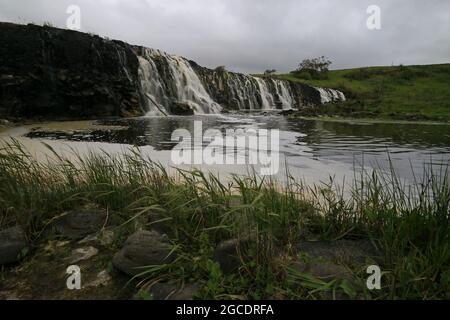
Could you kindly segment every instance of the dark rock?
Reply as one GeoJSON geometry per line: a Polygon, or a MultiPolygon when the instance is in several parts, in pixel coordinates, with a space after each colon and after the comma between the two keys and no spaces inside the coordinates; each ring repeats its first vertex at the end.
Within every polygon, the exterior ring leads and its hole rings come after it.
{"type": "Polygon", "coordinates": [[[295,110],[291,109],[287,110],[284,110],[280,111],[280,114],[283,115],[291,115],[295,113],[295,110]]]}
{"type": "Polygon", "coordinates": [[[15,117],[57,119],[92,119],[111,116],[142,115],[138,105],[127,105],[125,101],[135,101],[139,96],[137,82],[138,60],[132,46],[119,41],[112,41],[88,34],[69,30],[33,25],[20,25],[8,23],[0,23],[0,74],[5,75],[0,78],[0,117],[10,118],[15,117]]]}
{"type": "Polygon", "coordinates": [[[364,265],[367,259],[376,259],[377,255],[377,251],[369,241],[363,240],[339,240],[337,241],[305,241],[296,245],[296,249],[300,255],[299,259],[291,264],[291,267],[298,272],[305,273],[325,281],[329,281],[334,279],[347,280],[351,281],[351,273],[348,267],[360,267],[364,265]]]}
{"type": "Polygon", "coordinates": [[[173,102],[171,108],[171,113],[175,115],[193,115],[194,113],[194,111],[190,105],[186,103],[175,101],[177,102],[173,102]]]}
{"type": "Polygon", "coordinates": [[[378,253],[376,249],[369,240],[339,240],[337,241],[306,241],[298,243],[296,246],[297,251],[301,254],[306,254],[310,257],[316,259],[318,258],[330,261],[336,261],[353,266],[359,266],[364,264],[367,258],[377,259],[378,253]]]}
{"type": "Polygon", "coordinates": [[[149,291],[152,295],[154,300],[192,300],[195,294],[198,290],[197,285],[193,284],[188,285],[180,288],[174,283],[167,283],[159,282],[152,285],[149,289],[149,291]]]}
{"type": "Polygon", "coordinates": [[[129,275],[135,276],[145,271],[142,267],[153,265],[160,265],[169,263],[173,261],[174,255],[170,255],[172,247],[170,244],[166,235],[162,235],[156,231],[138,231],[129,237],[126,241],[123,248],[113,256],[113,264],[116,268],[129,275]]]}
{"type": "Polygon", "coordinates": [[[103,227],[110,224],[109,218],[106,211],[94,209],[83,209],[85,210],[74,211],[70,211],[57,222],[55,227],[57,232],[63,236],[71,239],[78,240],[82,239],[88,235],[99,232],[103,227]]]}
{"type": "MultiPolygon", "coordinates": [[[[33,25],[20,25],[0,22],[0,117],[8,119],[18,118],[45,119],[95,119],[109,117],[129,117],[142,115],[146,112],[148,96],[140,90],[139,71],[139,57],[145,52],[145,48],[76,31],[33,25]]],[[[262,103],[258,81],[255,77],[219,69],[214,70],[200,66],[193,61],[189,61],[206,90],[214,101],[229,110],[244,110],[257,109],[262,103]],[[238,93],[245,87],[245,95],[238,93]]],[[[282,108],[282,101],[279,95],[280,80],[286,85],[285,89],[289,91],[293,99],[293,108],[297,109],[321,105],[320,93],[316,88],[303,84],[286,80],[264,79],[268,90],[274,97],[274,108],[282,108]]],[[[170,65],[166,58],[157,55],[152,58],[162,82],[162,89],[166,98],[170,101],[179,99],[170,65]]],[[[169,105],[171,113],[179,115],[193,115],[192,107],[184,102],[175,101],[169,105]]]]}
{"type": "Polygon", "coordinates": [[[17,226],[0,231],[0,265],[12,263],[16,262],[20,259],[20,255],[24,249],[26,249],[28,246],[27,240],[24,231],[19,227],[17,226]]]}
{"type": "Polygon", "coordinates": [[[231,273],[237,270],[242,264],[242,260],[245,261],[247,260],[247,256],[250,243],[250,239],[240,239],[242,240],[235,239],[231,239],[220,242],[216,248],[214,254],[214,261],[218,262],[221,268],[224,273],[231,273]]]}
{"type": "Polygon", "coordinates": [[[329,281],[335,279],[349,279],[351,275],[348,269],[341,265],[327,261],[313,261],[307,262],[301,261],[297,261],[293,263],[292,262],[291,267],[298,272],[308,274],[316,278],[320,279],[324,281],[329,281]]]}

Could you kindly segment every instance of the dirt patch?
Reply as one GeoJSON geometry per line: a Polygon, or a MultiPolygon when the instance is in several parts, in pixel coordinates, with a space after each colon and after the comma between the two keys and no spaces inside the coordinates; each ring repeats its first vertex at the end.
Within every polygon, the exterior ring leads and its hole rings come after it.
{"type": "Polygon", "coordinates": [[[81,290],[69,290],[66,285],[69,275],[66,271],[70,264],[70,258],[74,251],[84,246],[74,241],[48,240],[40,244],[29,257],[24,259],[20,265],[5,267],[0,274],[0,299],[37,299],[41,300],[68,299],[87,299],[91,300],[110,299],[131,299],[137,290],[133,283],[127,284],[130,278],[113,269],[111,262],[112,257],[115,252],[113,248],[97,246],[99,250],[96,255],[75,263],[79,266],[81,273],[81,290]]]}

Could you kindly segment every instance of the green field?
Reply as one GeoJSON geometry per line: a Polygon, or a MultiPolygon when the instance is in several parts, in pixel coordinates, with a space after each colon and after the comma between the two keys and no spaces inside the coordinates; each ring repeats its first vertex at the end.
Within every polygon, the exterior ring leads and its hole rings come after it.
{"type": "Polygon", "coordinates": [[[330,105],[324,110],[325,114],[358,117],[365,117],[388,118],[410,120],[427,120],[450,121],[450,64],[442,64],[438,65],[406,66],[378,67],[372,67],[329,71],[327,79],[322,80],[306,79],[300,79],[294,74],[275,75],[280,79],[295,81],[311,85],[337,89],[343,91],[348,99],[345,103],[330,105]]]}

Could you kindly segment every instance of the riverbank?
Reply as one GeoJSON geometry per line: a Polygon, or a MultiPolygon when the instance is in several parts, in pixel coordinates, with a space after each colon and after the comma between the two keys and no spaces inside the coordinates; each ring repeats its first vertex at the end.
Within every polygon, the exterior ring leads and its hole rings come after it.
{"type": "Polygon", "coordinates": [[[450,222],[448,212],[450,201],[448,172],[429,172],[411,189],[406,189],[395,177],[373,174],[360,177],[349,199],[343,198],[337,185],[306,186],[292,179],[281,192],[270,180],[263,181],[255,177],[235,177],[232,184],[224,184],[215,176],[196,171],[178,171],[178,177],[170,176],[163,167],[136,154],[120,157],[104,154],[92,154],[80,157],[81,166],[63,157],[59,161],[48,163],[38,162],[18,145],[10,145],[0,153],[0,223],[1,237],[9,232],[17,235],[14,242],[3,241],[1,249],[17,250],[17,255],[1,269],[0,298],[74,298],[161,299],[165,298],[232,299],[317,299],[330,298],[373,299],[449,299],[450,283],[448,268],[450,264],[449,241],[450,222]],[[83,276],[83,290],[66,290],[66,267],[71,264],[79,265],[83,276]],[[378,265],[382,271],[381,290],[369,290],[366,284],[369,265],[378,265]],[[21,231],[8,229],[18,225],[21,231]]]}
{"type": "Polygon", "coordinates": [[[450,64],[441,64],[439,65],[399,66],[385,67],[372,67],[329,71],[328,75],[323,79],[318,80],[292,74],[275,75],[279,79],[288,80],[305,84],[340,90],[345,94],[347,101],[326,105],[322,108],[314,108],[308,112],[315,114],[332,115],[355,118],[369,118],[420,121],[429,121],[450,122],[450,90],[450,64]]]}

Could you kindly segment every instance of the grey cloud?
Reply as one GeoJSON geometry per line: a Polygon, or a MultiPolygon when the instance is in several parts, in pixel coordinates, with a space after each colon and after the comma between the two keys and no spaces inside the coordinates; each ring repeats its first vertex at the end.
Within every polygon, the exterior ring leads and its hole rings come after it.
{"type": "Polygon", "coordinates": [[[58,27],[65,27],[67,17],[66,8],[71,4],[80,5],[82,15],[82,31],[91,32],[137,44],[157,48],[192,59],[203,65],[211,67],[223,65],[232,70],[256,74],[270,67],[283,72],[291,70],[304,58],[325,55],[333,61],[333,68],[346,68],[373,65],[441,63],[450,62],[450,0],[343,0],[337,1],[327,0],[100,0],[96,1],[82,0],[63,0],[59,1],[45,0],[0,0],[0,20],[22,23],[49,21],[58,27]],[[367,7],[372,4],[380,5],[382,12],[382,30],[372,32],[366,28],[367,7]]]}

